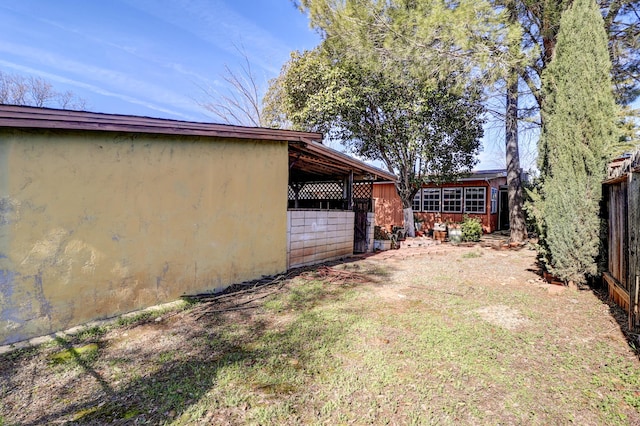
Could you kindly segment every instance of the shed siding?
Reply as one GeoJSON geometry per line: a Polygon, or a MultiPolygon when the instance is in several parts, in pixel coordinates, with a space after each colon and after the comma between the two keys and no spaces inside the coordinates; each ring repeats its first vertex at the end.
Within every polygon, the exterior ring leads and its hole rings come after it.
{"type": "Polygon", "coordinates": [[[401,200],[397,193],[394,183],[385,183],[381,184],[373,184],[373,193],[375,213],[375,225],[387,228],[394,226],[403,226],[404,222],[403,215],[403,208],[401,200]]]}
{"type": "MultiPolygon", "coordinates": [[[[480,187],[486,188],[485,199],[485,213],[481,214],[420,212],[413,212],[424,221],[423,229],[432,229],[434,224],[439,220],[443,222],[447,221],[456,222],[462,222],[465,215],[479,218],[482,222],[484,232],[489,233],[496,231],[498,228],[498,213],[491,214],[491,188],[499,189],[500,185],[506,184],[506,178],[501,177],[488,180],[472,180],[461,182],[454,182],[441,185],[423,185],[424,188],[480,187]]],[[[378,184],[374,186],[374,196],[376,200],[376,225],[388,228],[395,226],[402,226],[404,222],[402,212],[402,203],[392,183],[378,184]]]]}
{"type": "Polygon", "coordinates": [[[175,299],[182,295],[223,289],[231,284],[286,270],[287,143],[283,142],[265,142],[197,137],[135,135],[119,133],[2,130],[0,135],[0,344],[6,344],[73,326],[90,320],[108,317],[175,299]]]}

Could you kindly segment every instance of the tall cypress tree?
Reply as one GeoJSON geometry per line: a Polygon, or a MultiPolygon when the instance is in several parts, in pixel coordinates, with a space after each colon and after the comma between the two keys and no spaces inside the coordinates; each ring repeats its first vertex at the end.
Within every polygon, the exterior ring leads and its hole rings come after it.
{"type": "Polygon", "coordinates": [[[545,92],[545,101],[542,106],[543,130],[540,143],[539,165],[542,179],[541,210],[544,223],[542,227],[542,244],[549,271],[562,279],[580,284],[585,282],[587,276],[595,274],[597,270],[595,259],[599,249],[599,204],[601,197],[601,183],[605,175],[607,149],[616,139],[615,117],[617,109],[614,98],[610,74],[611,68],[603,19],[594,0],[577,0],[563,13],[554,56],[543,77],[543,88],[545,92]]]}

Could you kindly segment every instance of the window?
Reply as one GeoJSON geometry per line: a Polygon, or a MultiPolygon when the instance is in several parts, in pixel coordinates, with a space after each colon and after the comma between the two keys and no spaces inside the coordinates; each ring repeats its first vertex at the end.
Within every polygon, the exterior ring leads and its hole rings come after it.
{"type": "Polygon", "coordinates": [[[441,196],[439,188],[424,188],[423,191],[423,210],[427,212],[440,212],[440,202],[441,196]]]}
{"type": "Polygon", "coordinates": [[[465,205],[464,209],[465,213],[485,213],[485,208],[486,200],[485,196],[486,192],[484,187],[469,187],[464,189],[465,195],[465,205]]]}
{"type": "Polygon", "coordinates": [[[421,211],[421,191],[418,191],[414,197],[412,206],[412,210],[416,212],[419,211],[421,211]]]}
{"type": "Polygon", "coordinates": [[[498,209],[498,189],[492,187],[491,190],[491,214],[493,214],[497,213],[498,209]]]}
{"type": "Polygon", "coordinates": [[[462,211],[462,188],[442,188],[442,211],[450,213],[458,213],[462,211]]]}

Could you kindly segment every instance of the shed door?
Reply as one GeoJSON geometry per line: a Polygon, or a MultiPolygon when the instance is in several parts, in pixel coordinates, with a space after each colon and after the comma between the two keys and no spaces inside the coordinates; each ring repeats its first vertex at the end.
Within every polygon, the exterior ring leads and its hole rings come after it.
{"type": "Polygon", "coordinates": [[[508,195],[508,191],[501,189],[499,192],[499,217],[498,230],[504,230],[509,229],[509,214],[508,195]]]}

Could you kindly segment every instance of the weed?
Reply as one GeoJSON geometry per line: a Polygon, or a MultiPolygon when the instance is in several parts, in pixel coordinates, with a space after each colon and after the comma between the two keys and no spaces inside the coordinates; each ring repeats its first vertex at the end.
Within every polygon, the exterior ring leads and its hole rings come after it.
{"type": "Polygon", "coordinates": [[[173,351],[166,351],[168,352],[163,352],[158,355],[156,359],[156,362],[161,363],[167,363],[173,361],[175,357],[175,352],[173,351]]]}
{"type": "MultiPolygon", "coordinates": [[[[271,296],[259,310],[216,316],[214,325],[195,321],[179,329],[168,330],[166,338],[184,332],[178,344],[151,349],[133,340],[124,352],[111,353],[114,344],[86,348],[61,338],[55,350],[63,367],[84,360],[110,384],[115,396],[98,407],[77,404],[76,422],[96,424],[117,423],[190,424],[210,422],[241,424],[372,424],[384,422],[402,424],[624,424],[636,420],[635,413],[640,410],[640,370],[609,340],[596,342],[577,335],[547,312],[555,300],[523,287],[484,286],[471,276],[457,276],[458,266],[429,270],[429,263],[416,263],[418,273],[383,287],[362,285],[346,288],[331,281],[296,279],[286,285],[288,290],[271,296]],[[479,307],[501,304],[523,313],[530,323],[517,329],[505,328],[474,313],[479,307]],[[390,286],[405,286],[390,293],[390,286]]],[[[377,266],[364,261],[345,268],[379,277],[387,272],[388,265],[377,266]]],[[[64,369],[59,376],[69,383],[82,383],[89,368],[64,369]]],[[[162,314],[145,312],[119,322],[129,327],[162,314]]],[[[55,403],[68,407],[80,399],[73,388],[55,403]]],[[[87,341],[103,336],[103,328],[88,329],[79,336],[87,341]]],[[[603,310],[580,305],[571,315],[595,314],[603,310]]],[[[478,255],[494,262],[491,252],[469,251],[478,255]]],[[[3,398],[12,396],[9,384],[0,390],[3,398]]],[[[91,402],[100,393],[80,394],[91,402]]],[[[40,353],[44,360],[53,348],[40,353]]],[[[598,325],[598,317],[585,324],[598,325]]],[[[507,271],[511,264],[500,266],[507,271]]]]}
{"type": "Polygon", "coordinates": [[[108,330],[108,326],[96,325],[82,330],[74,336],[77,340],[81,341],[90,340],[96,339],[103,336],[108,330]]]}
{"type": "Polygon", "coordinates": [[[154,312],[150,311],[141,311],[143,312],[138,312],[134,314],[122,316],[117,319],[116,323],[118,327],[124,327],[133,325],[151,320],[154,316],[154,312]]]}
{"type": "Polygon", "coordinates": [[[483,253],[479,251],[469,251],[471,252],[464,253],[462,256],[462,258],[469,259],[482,257],[483,255],[483,253]]]}
{"type": "Polygon", "coordinates": [[[274,297],[264,303],[263,308],[269,311],[276,313],[280,313],[286,310],[286,305],[285,301],[281,299],[283,298],[278,297],[274,297]]]}

